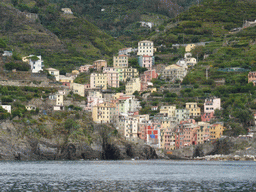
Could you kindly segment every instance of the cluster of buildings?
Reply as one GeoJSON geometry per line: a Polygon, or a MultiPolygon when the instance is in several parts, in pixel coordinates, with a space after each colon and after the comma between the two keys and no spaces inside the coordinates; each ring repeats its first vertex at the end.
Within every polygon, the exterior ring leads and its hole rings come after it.
{"type": "MultiPolygon", "coordinates": [[[[151,91],[156,91],[151,80],[158,77],[161,73],[161,78],[171,81],[178,80],[182,81],[186,75],[189,67],[193,67],[197,62],[190,52],[195,46],[187,44],[185,56],[175,64],[168,66],[163,66],[159,74],[154,66],[155,61],[154,54],[155,50],[153,41],[146,40],[138,42],[138,49],[126,48],[119,50],[119,56],[113,56],[113,66],[109,67],[107,61],[103,60],[94,61],[92,65],[85,65],[65,75],[60,75],[59,70],[52,68],[44,69],[57,81],[61,83],[66,90],[60,90],[55,94],[51,95],[49,99],[54,101],[53,110],[64,110],[64,97],[68,90],[83,97],[87,97],[87,101],[84,106],[84,109],[92,113],[92,118],[95,123],[110,123],[114,125],[119,132],[128,140],[140,140],[150,145],[169,150],[180,148],[190,145],[194,145],[219,138],[223,133],[224,128],[222,123],[209,124],[214,117],[214,111],[220,108],[221,102],[219,98],[209,98],[205,100],[203,114],[201,108],[194,102],[187,102],[184,108],[180,109],[174,105],[166,106],[161,106],[158,113],[151,118],[148,114],[139,116],[139,110],[141,109],[140,102],[133,94],[136,92],[151,91]],[[129,67],[129,53],[137,51],[138,62],[140,66],[147,69],[144,73],[140,74],[136,68],[129,67]],[[89,83],[85,84],[73,83],[79,73],[87,73],[89,77],[89,83]],[[114,93],[110,88],[119,88],[121,81],[125,86],[125,93],[114,93]],[[195,118],[201,118],[200,122],[196,123],[195,118]]],[[[40,73],[43,69],[43,61],[41,56],[30,55],[21,59],[30,64],[32,73],[40,73]]],[[[27,110],[31,110],[36,109],[36,106],[26,106],[27,110]]],[[[153,106],[150,110],[158,111],[158,106],[153,106]]]]}
{"type": "Polygon", "coordinates": [[[182,82],[185,76],[187,75],[189,66],[190,67],[192,67],[197,64],[197,59],[193,57],[192,58],[191,50],[195,48],[195,44],[188,44],[185,48],[186,53],[184,54],[184,58],[178,60],[176,64],[174,64],[167,66],[163,69],[161,71],[161,78],[167,81],[171,81],[173,82],[177,80],[178,80],[182,82]]]}

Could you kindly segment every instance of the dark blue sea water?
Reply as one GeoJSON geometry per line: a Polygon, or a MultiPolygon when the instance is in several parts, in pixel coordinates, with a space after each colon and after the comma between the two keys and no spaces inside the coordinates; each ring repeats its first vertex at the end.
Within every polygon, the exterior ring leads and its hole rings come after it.
{"type": "Polygon", "coordinates": [[[147,161],[43,161],[21,162],[0,162],[0,191],[91,191],[178,191],[256,191],[256,162],[233,162],[183,161],[176,161],[151,160],[147,161]]]}

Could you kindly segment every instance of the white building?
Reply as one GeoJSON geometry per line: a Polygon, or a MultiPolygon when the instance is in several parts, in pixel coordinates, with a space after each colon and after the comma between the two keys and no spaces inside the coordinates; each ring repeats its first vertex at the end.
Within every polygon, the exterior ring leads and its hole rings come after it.
{"type": "Polygon", "coordinates": [[[153,41],[143,40],[145,41],[142,41],[138,42],[138,50],[137,55],[143,55],[141,56],[145,55],[152,56],[154,55],[154,45],[153,41]]]}
{"type": "Polygon", "coordinates": [[[187,120],[190,118],[190,111],[187,109],[176,109],[175,112],[175,117],[177,121],[178,122],[182,121],[187,120]]]}
{"type": "Polygon", "coordinates": [[[134,95],[129,95],[131,96],[125,95],[124,95],[118,98],[118,102],[119,100],[118,105],[119,113],[121,114],[125,114],[127,115],[128,113],[133,112],[139,111],[140,107],[140,101],[137,100],[134,95]]]}
{"type": "Polygon", "coordinates": [[[1,105],[1,107],[7,111],[9,113],[11,113],[11,105],[1,105]]]}
{"type": "Polygon", "coordinates": [[[152,28],[154,24],[152,22],[148,22],[140,21],[141,25],[141,27],[147,27],[151,29],[152,28]]]}
{"type": "Polygon", "coordinates": [[[221,99],[219,98],[215,98],[216,97],[212,98],[209,98],[205,99],[204,108],[204,113],[209,113],[213,112],[217,109],[219,109],[220,111],[221,107],[221,99]]]}
{"type": "Polygon", "coordinates": [[[32,73],[40,73],[38,72],[43,71],[43,66],[44,68],[42,57],[41,59],[41,55],[39,56],[30,55],[28,56],[29,62],[30,67],[31,65],[31,69],[32,73]],[[35,57],[36,59],[33,58],[35,57]]]}
{"type": "Polygon", "coordinates": [[[118,55],[128,55],[129,57],[130,53],[135,52],[137,52],[137,49],[130,47],[126,48],[120,49],[118,55]]]}
{"type": "Polygon", "coordinates": [[[131,95],[136,91],[141,91],[141,82],[140,78],[135,78],[131,79],[131,80],[127,82],[125,89],[125,91],[127,95],[131,95]]]}
{"type": "Polygon", "coordinates": [[[63,8],[60,10],[64,12],[64,14],[73,14],[73,13],[70,8],[63,8]]]}
{"type": "Polygon", "coordinates": [[[12,51],[4,51],[3,55],[1,56],[6,56],[11,57],[13,55],[12,51]]]}
{"type": "Polygon", "coordinates": [[[118,124],[119,130],[123,133],[126,138],[137,138],[138,136],[138,119],[131,116],[120,116],[119,118],[119,122],[118,124]]]}

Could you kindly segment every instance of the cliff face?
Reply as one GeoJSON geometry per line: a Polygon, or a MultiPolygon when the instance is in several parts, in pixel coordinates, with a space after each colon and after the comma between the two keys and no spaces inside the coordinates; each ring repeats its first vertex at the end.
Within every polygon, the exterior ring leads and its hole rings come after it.
{"type": "Polygon", "coordinates": [[[158,158],[154,149],[149,146],[145,145],[136,145],[132,143],[127,142],[122,139],[115,139],[115,141],[109,142],[103,148],[101,141],[97,139],[91,145],[85,144],[87,143],[81,141],[73,142],[68,142],[65,144],[60,144],[60,141],[56,138],[51,139],[41,138],[39,139],[34,137],[24,136],[24,131],[26,128],[22,123],[18,123],[14,122],[8,120],[0,124],[0,160],[75,160],[86,159],[113,160],[132,159],[130,158],[139,159],[154,159],[158,158]]]}

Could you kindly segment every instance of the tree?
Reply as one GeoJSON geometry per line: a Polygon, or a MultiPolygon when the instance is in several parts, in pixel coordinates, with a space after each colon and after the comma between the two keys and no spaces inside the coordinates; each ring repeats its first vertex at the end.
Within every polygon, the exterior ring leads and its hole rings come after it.
{"type": "Polygon", "coordinates": [[[1,39],[0,40],[0,48],[6,48],[7,46],[5,42],[1,39]]]}

